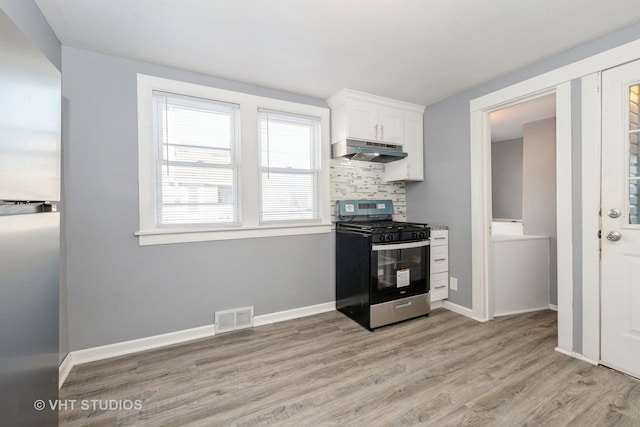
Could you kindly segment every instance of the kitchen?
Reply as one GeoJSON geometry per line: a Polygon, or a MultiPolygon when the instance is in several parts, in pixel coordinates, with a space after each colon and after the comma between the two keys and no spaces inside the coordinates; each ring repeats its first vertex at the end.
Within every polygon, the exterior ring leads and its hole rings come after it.
{"type": "MultiPolygon", "coordinates": [[[[326,99],[344,87],[363,90],[356,85],[362,74],[322,96],[301,88],[301,82],[293,78],[290,85],[267,85],[243,83],[250,80],[239,73],[223,78],[185,70],[188,66],[179,67],[102,52],[95,48],[58,43],[63,89],[63,206],[64,236],[63,303],[68,308],[61,311],[61,362],[70,350],[89,361],[98,348],[212,325],[213,312],[254,305],[256,317],[285,319],[299,312],[310,313],[326,311],[334,299],[335,243],[331,233],[142,246],[134,233],[140,231],[138,169],[137,74],[248,93],[327,109],[326,99]]],[[[393,188],[384,195],[348,197],[362,199],[393,199],[403,220],[449,225],[450,275],[458,279],[458,290],[449,289],[448,300],[470,314],[472,303],[471,201],[469,135],[469,101],[473,99],[608,49],[637,40],[639,31],[636,25],[554,59],[528,66],[534,59],[511,69],[524,68],[500,78],[487,79],[449,93],[440,93],[438,102],[412,102],[427,106],[424,117],[424,181],[403,184],[379,184],[393,188]]],[[[6,1],[0,7],[17,21],[27,13],[40,13],[36,6],[17,6],[6,1]]],[[[337,172],[354,176],[382,176],[383,166],[373,170],[368,162],[362,168],[337,172]]],[[[117,40],[122,35],[108,27],[104,33],[117,40]]],[[[42,9],[55,8],[54,2],[36,2],[42,9]]],[[[387,96],[370,83],[366,92],[387,96]]],[[[54,26],[55,11],[47,11],[48,25],[54,26]]],[[[22,25],[47,24],[42,17],[22,25]]],[[[411,102],[415,95],[409,90],[400,95],[411,102]]],[[[240,64],[253,63],[245,58],[234,58],[240,64]]],[[[266,64],[263,72],[279,75],[266,64]]],[[[343,161],[332,160],[332,166],[342,167],[343,161]]],[[[127,47],[129,39],[119,40],[119,44],[127,47]]],[[[623,28],[622,24],[601,34],[623,28]]]]}

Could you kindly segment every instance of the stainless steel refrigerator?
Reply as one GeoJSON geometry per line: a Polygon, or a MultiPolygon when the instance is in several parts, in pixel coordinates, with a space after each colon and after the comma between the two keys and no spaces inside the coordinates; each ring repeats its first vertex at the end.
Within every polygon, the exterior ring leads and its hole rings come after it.
{"type": "Polygon", "coordinates": [[[59,72],[4,13],[0,9],[0,426],[57,426],[57,413],[48,406],[58,398],[60,219],[57,207],[60,197],[60,175],[61,80],[59,72]],[[48,408],[38,411],[36,400],[43,400],[48,408]]]}

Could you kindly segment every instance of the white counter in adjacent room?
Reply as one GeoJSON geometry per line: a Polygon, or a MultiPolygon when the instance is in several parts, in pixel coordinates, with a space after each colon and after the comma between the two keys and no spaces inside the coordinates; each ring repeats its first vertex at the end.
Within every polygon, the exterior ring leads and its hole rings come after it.
{"type": "Polygon", "coordinates": [[[494,314],[498,316],[545,309],[549,308],[549,238],[544,236],[509,234],[492,234],[493,243],[494,281],[494,314]]]}

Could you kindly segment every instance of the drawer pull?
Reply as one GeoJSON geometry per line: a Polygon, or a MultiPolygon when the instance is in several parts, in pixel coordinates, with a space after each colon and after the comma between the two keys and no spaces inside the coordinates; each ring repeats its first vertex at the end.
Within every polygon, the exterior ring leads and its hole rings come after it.
{"type": "Polygon", "coordinates": [[[444,240],[447,238],[445,237],[435,237],[434,240],[444,240]]]}
{"type": "Polygon", "coordinates": [[[444,261],[447,259],[445,258],[438,258],[433,260],[436,262],[443,261],[444,261]]]}
{"type": "Polygon", "coordinates": [[[396,305],[395,308],[398,309],[410,306],[412,303],[411,301],[407,301],[407,302],[396,305]]]}
{"type": "Polygon", "coordinates": [[[435,289],[445,288],[447,286],[445,285],[441,285],[439,286],[435,286],[435,289]]]}

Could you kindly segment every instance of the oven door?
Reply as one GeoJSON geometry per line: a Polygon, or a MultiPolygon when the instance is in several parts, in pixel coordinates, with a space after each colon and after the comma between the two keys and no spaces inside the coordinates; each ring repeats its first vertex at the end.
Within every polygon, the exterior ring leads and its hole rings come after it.
{"type": "Polygon", "coordinates": [[[421,241],[378,244],[371,245],[371,304],[383,302],[428,292],[429,258],[429,240],[421,241]]]}

